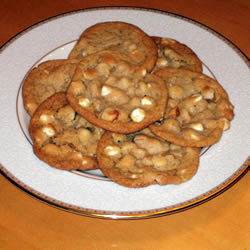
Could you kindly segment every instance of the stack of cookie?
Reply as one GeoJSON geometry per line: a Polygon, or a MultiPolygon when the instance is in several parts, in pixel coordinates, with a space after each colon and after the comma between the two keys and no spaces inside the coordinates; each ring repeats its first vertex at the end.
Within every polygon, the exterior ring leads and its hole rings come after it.
{"type": "Polygon", "coordinates": [[[70,53],[67,59],[62,59],[47,61],[39,65],[30,72],[25,80],[22,93],[25,109],[31,117],[29,128],[30,135],[33,141],[33,149],[38,158],[56,168],[67,170],[79,169],[84,170],[99,169],[109,178],[121,185],[128,187],[143,187],[153,184],[177,184],[189,180],[196,172],[198,168],[200,151],[202,147],[209,146],[219,141],[223,131],[230,128],[230,122],[233,118],[233,106],[230,102],[227,94],[219,83],[202,73],[202,65],[199,59],[191,49],[175,40],[167,38],[151,37],[134,25],[121,22],[106,22],[97,24],[85,30],[70,53]]]}

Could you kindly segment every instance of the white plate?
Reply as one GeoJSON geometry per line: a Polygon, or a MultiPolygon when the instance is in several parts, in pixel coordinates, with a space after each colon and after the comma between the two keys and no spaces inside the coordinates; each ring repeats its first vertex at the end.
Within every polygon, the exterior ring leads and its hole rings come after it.
{"type": "Polygon", "coordinates": [[[177,212],[197,205],[215,196],[227,188],[246,172],[249,159],[250,140],[249,135],[250,117],[249,110],[250,105],[248,95],[250,91],[249,82],[249,67],[247,59],[234,45],[217,33],[202,25],[186,18],[164,12],[143,9],[127,8],[99,8],[65,14],[34,25],[11,40],[1,48],[0,61],[1,70],[0,75],[0,119],[1,123],[0,132],[0,167],[2,174],[24,191],[49,204],[69,211],[84,215],[106,218],[145,218],[177,212]],[[235,106],[235,117],[231,125],[231,129],[225,132],[221,140],[207,151],[201,158],[199,170],[191,180],[183,184],[162,186],[155,185],[139,189],[131,189],[120,186],[103,178],[99,172],[91,172],[84,176],[74,173],[55,169],[38,160],[32,152],[32,148],[28,138],[27,130],[28,118],[23,109],[19,90],[23,79],[28,71],[39,62],[50,59],[66,58],[75,41],[84,29],[98,22],[104,21],[123,21],[135,24],[151,35],[173,38],[186,44],[194,50],[200,58],[209,68],[210,73],[205,66],[203,71],[211,76],[211,72],[227,91],[231,101],[235,106]]]}

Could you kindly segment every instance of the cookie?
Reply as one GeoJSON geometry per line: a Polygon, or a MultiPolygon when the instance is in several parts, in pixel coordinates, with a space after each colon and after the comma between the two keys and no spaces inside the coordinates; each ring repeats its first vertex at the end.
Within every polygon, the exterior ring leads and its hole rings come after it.
{"type": "Polygon", "coordinates": [[[105,176],[106,176],[115,182],[126,187],[135,188],[145,187],[154,184],[164,185],[169,184],[179,184],[188,180],[195,174],[198,168],[200,148],[185,147],[177,146],[154,136],[148,128],[133,134],[126,135],[108,132],[104,133],[98,145],[97,156],[99,167],[105,176]]]}
{"type": "Polygon", "coordinates": [[[157,57],[157,48],[155,44],[151,38],[144,32],[140,29],[134,25],[122,22],[105,22],[103,23],[98,23],[90,27],[83,32],[80,37],[76,44],[70,53],[68,58],[76,58],[80,59],[88,55],[93,54],[102,50],[110,50],[117,51],[128,56],[131,62],[144,67],[150,72],[153,68],[155,64],[157,57]]]}
{"type": "Polygon", "coordinates": [[[158,136],[168,141],[181,146],[202,147],[211,145],[217,142],[222,135],[223,130],[226,130],[230,128],[230,122],[234,116],[233,110],[234,108],[230,102],[227,93],[218,82],[203,74],[194,72],[188,70],[174,69],[162,69],[155,73],[158,76],[164,80],[168,88],[169,98],[165,113],[164,118],[150,126],[151,131],[158,136]]]}
{"type": "Polygon", "coordinates": [[[194,52],[187,46],[173,39],[167,38],[156,37],[152,37],[152,38],[155,42],[158,48],[158,58],[155,67],[154,71],[155,70],[166,68],[173,68],[186,69],[201,73],[202,71],[202,64],[200,60],[194,52]]]}
{"type": "Polygon", "coordinates": [[[34,113],[36,109],[39,105],[41,103],[50,96],[57,92],[65,92],[70,82],[76,67],[78,60],[73,59],[73,60],[60,59],[56,60],[50,60],[42,63],[30,71],[26,78],[25,78],[23,87],[22,92],[24,107],[30,116],[34,113]]]}
{"type": "Polygon", "coordinates": [[[167,90],[164,81],[155,75],[147,73],[145,68],[139,67],[132,64],[123,59],[124,55],[114,51],[103,51],[96,54],[90,55],[81,60],[77,68],[67,91],[67,98],[72,108],[87,120],[97,126],[110,131],[121,133],[129,133],[141,130],[159,119],[163,116],[167,99],[167,90]]]}
{"type": "Polygon", "coordinates": [[[38,158],[51,166],[59,169],[68,170],[79,169],[83,170],[96,169],[97,165],[96,156],[97,144],[103,132],[103,130],[91,124],[75,112],[68,103],[66,98],[65,93],[59,92],[50,97],[40,104],[31,119],[29,127],[29,132],[34,144],[33,145],[33,149],[38,158]]]}

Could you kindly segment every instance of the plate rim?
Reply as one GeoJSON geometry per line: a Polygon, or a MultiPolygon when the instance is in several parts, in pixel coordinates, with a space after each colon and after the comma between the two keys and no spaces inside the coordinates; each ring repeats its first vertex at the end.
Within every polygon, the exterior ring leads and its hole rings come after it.
{"type": "MultiPolygon", "coordinates": [[[[127,211],[122,212],[120,211],[106,211],[84,208],[63,202],[45,195],[28,186],[13,175],[0,163],[0,173],[9,181],[17,187],[29,195],[49,205],[65,211],[90,217],[110,219],[139,219],[152,218],[160,216],[169,215],[189,209],[202,204],[207,201],[212,199],[227,190],[237,182],[248,172],[250,164],[250,156],[245,161],[232,175],[215,187],[204,193],[189,200],[170,206],[161,208],[129,212],[127,211]]],[[[0,47],[0,53],[16,40],[31,30],[43,24],[68,15],[72,15],[87,11],[106,10],[104,9],[113,10],[129,10],[146,11],[170,16],[187,21],[200,27],[211,33],[223,41],[238,54],[250,68],[250,63],[248,58],[244,52],[240,48],[227,38],[215,30],[204,24],[191,18],[171,12],[150,8],[130,6],[123,7],[121,6],[106,6],[104,7],[96,7],[80,9],[62,13],[39,21],[27,27],[13,36],[0,47]]]]}

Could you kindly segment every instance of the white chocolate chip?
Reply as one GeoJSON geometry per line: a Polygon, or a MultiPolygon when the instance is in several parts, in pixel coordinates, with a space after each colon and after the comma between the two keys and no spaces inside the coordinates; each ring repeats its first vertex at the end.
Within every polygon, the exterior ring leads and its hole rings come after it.
{"type": "Polygon", "coordinates": [[[183,133],[185,138],[193,140],[198,141],[201,139],[200,134],[198,133],[194,130],[190,129],[186,129],[183,133]]]}
{"type": "Polygon", "coordinates": [[[30,114],[32,115],[35,111],[37,107],[37,104],[36,104],[32,102],[33,103],[28,103],[27,105],[27,109],[30,114]]]}
{"type": "Polygon", "coordinates": [[[109,156],[115,156],[119,155],[121,151],[120,147],[116,146],[108,146],[104,149],[104,153],[109,156]]]}
{"type": "Polygon", "coordinates": [[[55,135],[55,131],[52,126],[45,126],[47,127],[43,127],[42,131],[48,136],[51,137],[55,135]]]}
{"type": "Polygon", "coordinates": [[[141,122],[145,117],[145,112],[144,110],[140,108],[137,108],[133,110],[130,116],[133,121],[136,122],[141,122]]]}
{"type": "Polygon", "coordinates": [[[43,114],[40,116],[40,120],[39,118],[40,123],[45,125],[51,122],[54,118],[52,115],[43,114]]]}
{"type": "Polygon", "coordinates": [[[157,66],[160,67],[164,67],[168,66],[168,61],[167,60],[163,58],[159,58],[157,61],[157,66]]]}
{"type": "Polygon", "coordinates": [[[147,70],[145,68],[141,70],[143,71],[141,72],[143,77],[145,77],[147,73],[147,70]]]}
{"type": "Polygon", "coordinates": [[[80,97],[78,101],[79,105],[83,107],[88,107],[90,104],[90,100],[89,99],[84,97],[80,97]]]}
{"type": "Polygon", "coordinates": [[[108,86],[106,86],[104,85],[101,90],[101,94],[102,96],[106,96],[110,94],[112,92],[112,88],[108,86]]]}
{"type": "Polygon", "coordinates": [[[85,165],[89,162],[85,159],[83,159],[81,163],[83,164],[81,165],[85,165]]]}
{"type": "Polygon", "coordinates": [[[141,105],[152,105],[153,103],[153,99],[149,96],[145,96],[145,97],[141,99],[141,105]]]}
{"type": "Polygon", "coordinates": [[[208,100],[212,100],[214,97],[214,90],[213,89],[209,87],[205,87],[202,91],[202,94],[204,98],[208,100]]]}
{"type": "Polygon", "coordinates": [[[223,131],[224,129],[224,131],[229,129],[230,127],[230,121],[229,120],[225,118],[221,118],[220,120],[224,121],[223,131]]]}
{"type": "Polygon", "coordinates": [[[137,71],[138,76],[145,77],[147,73],[147,71],[144,67],[140,67],[137,71]]]}
{"type": "Polygon", "coordinates": [[[43,114],[40,116],[40,120],[42,123],[46,123],[48,120],[48,115],[43,114]]]}
{"type": "Polygon", "coordinates": [[[194,102],[198,102],[202,100],[202,95],[194,95],[193,94],[192,99],[194,102]]]}
{"type": "Polygon", "coordinates": [[[136,179],[138,177],[137,174],[133,174],[129,177],[132,179],[136,179]]]}
{"type": "Polygon", "coordinates": [[[197,122],[195,123],[193,123],[189,125],[189,127],[197,131],[203,131],[204,129],[203,125],[201,124],[203,123],[197,122]]]}
{"type": "Polygon", "coordinates": [[[81,159],[82,157],[82,153],[80,152],[74,152],[74,155],[73,155],[75,159],[81,159]]]}
{"type": "Polygon", "coordinates": [[[191,135],[190,133],[190,138],[193,140],[198,140],[196,141],[200,140],[200,137],[193,133],[191,135]]]}

